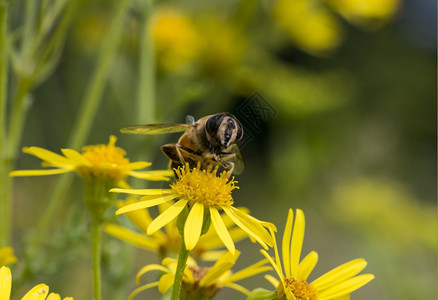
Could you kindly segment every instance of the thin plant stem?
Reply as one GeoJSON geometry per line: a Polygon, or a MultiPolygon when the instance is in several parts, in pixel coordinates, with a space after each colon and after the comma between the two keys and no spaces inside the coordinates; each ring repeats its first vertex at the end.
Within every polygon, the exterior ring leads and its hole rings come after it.
{"type": "Polygon", "coordinates": [[[187,261],[190,251],[187,250],[185,246],[184,238],[182,238],[180,250],[178,256],[177,268],[176,269],[174,281],[172,289],[171,298],[171,300],[177,300],[179,297],[180,290],[182,282],[185,266],[186,268],[187,261]]]}
{"type": "Polygon", "coordinates": [[[156,94],[155,82],[156,66],[154,44],[150,31],[150,19],[153,9],[153,1],[150,0],[146,2],[145,12],[143,18],[143,26],[140,40],[139,73],[137,104],[137,123],[155,123],[156,101],[155,102],[156,94]]]}
{"type": "Polygon", "coordinates": [[[93,220],[92,225],[92,249],[93,271],[93,288],[94,300],[101,300],[101,249],[102,241],[101,222],[97,220],[93,220]]]}
{"type": "Polygon", "coordinates": [[[27,57],[32,48],[33,41],[35,37],[34,31],[35,32],[37,12],[37,1],[25,1],[25,7],[24,28],[23,37],[21,45],[21,53],[22,57],[27,57]]]}
{"type": "Polygon", "coordinates": [[[8,44],[7,40],[8,36],[7,32],[8,18],[8,4],[4,2],[0,2],[0,152],[1,150],[0,159],[0,247],[5,246],[9,246],[11,241],[11,187],[9,175],[10,165],[10,159],[7,153],[6,132],[6,108],[8,85],[8,44]]]}
{"type": "Polygon", "coordinates": [[[1,181],[0,186],[1,191],[0,208],[0,234],[1,240],[0,245],[6,246],[11,244],[12,205],[11,201],[12,197],[12,181],[9,175],[11,171],[17,155],[18,146],[22,136],[26,113],[26,102],[28,95],[29,87],[25,80],[19,80],[18,86],[12,104],[12,110],[10,118],[8,134],[2,138],[8,138],[2,144],[1,181]]]}
{"type": "Polygon", "coordinates": [[[18,80],[17,90],[14,97],[12,101],[12,110],[10,119],[9,123],[8,140],[8,152],[10,156],[12,162],[14,162],[17,154],[18,149],[21,139],[23,133],[23,129],[27,110],[27,102],[29,95],[29,91],[32,84],[26,79],[21,76],[18,80]]]}
{"type": "Polygon", "coordinates": [[[117,5],[115,17],[101,46],[97,66],[91,80],[90,84],[87,89],[85,98],[79,112],[79,120],[77,123],[78,126],[73,134],[69,144],[71,148],[78,148],[83,144],[91,129],[92,122],[94,121],[97,110],[101,101],[106,81],[109,76],[111,67],[122,35],[122,31],[124,23],[131,1],[127,0],[120,0],[117,5]]]}

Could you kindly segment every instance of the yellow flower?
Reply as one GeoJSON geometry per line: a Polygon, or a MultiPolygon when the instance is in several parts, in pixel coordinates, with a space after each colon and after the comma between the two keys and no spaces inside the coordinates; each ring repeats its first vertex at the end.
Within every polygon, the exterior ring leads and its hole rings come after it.
{"type": "MultiPolygon", "coordinates": [[[[49,293],[49,287],[44,284],[39,284],[31,289],[27,294],[20,299],[25,300],[61,300],[60,295],[55,293],[49,293]]],[[[4,266],[0,268],[0,300],[9,300],[11,291],[12,281],[12,277],[10,269],[4,266]]],[[[67,297],[63,300],[73,300],[73,297],[67,297]]]]}
{"type": "Polygon", "coordinates": [[[0,265],[4,265],[13,264],[17,262],[17,258],[13,255],[13,248],[11,247],[4,247],[0,248],[0,265]]]}
{"type": "MultiPolygon", "coordinates": [[[[188,260],[188,265],[184,270],[181,292],[181,299],[212,299],[219,290],[223,287],[228,287],[247,295],[251,294],[248,290],[235,282],[272,269],[271,267],[265,265],[268,260],[263,260],[244,269],[233,274],[231,270],[240,254],[237,249],[234,254],[227,252],[219,258],[211,268],[201,267],[197,266],[193,260],[188,260]]],[[[138,285],[140,277],[146,273],[153,271],[160,271],[164,273],[157,282],[149,283],[138,288],[130,294],[129,300],[133,298],[142,291],[157,286],[161,294],[166,293],[173,284],[177,265],[176,259],[167,258],[162,261],[162,265],[154,264],[143,267],[137,274],[136,280],[138,285]]]]}
{"type": "Polygon", "coordinates": [[[166,203],[172,203],[174,199],[178,199],[148,225],[146,232],[149,236],[154,233],[190,208],[184,227],[184,241],[187,250],[193,250],[197,244],[204,226],[208,225],[208,220],[210,219],[214,229],[225,246],[233,254],[235,250],[233,239],[218,210],[223,210],[232,221],[266,249],[273,244],[273,239],[264,227],[276,228],[273,224],[259,221],[245,212],[233,206],[232,190],[238,188],[234,179],[228,180],[229,172],[222,172],[220,176],[216,176],[217,168],[210,170],[200,170],[199,167],[191,169],[187,165],[176,170],[178,179],[171,185],[171,189],[150,189],[136,190],[112,189],[113,192],[147,195],[140,202],[128,205],[119,209],[115,214],[121,214],[166,203]]]}
{"type": "Polygon", "coordinates": [[[356,275],[364,269],[367,263],[364,259],[358,259],[350,261],[333,269],[310,283],[306,282],[308,277],[317,263],[318,256],[315,251],[310,252],[304,259],[300,261],[301,252],[304,235],[305,222],[303,212],[299,209],[296,210],[296,215],[292,233],[293,212],[290,208],[284,232],[282,243],[283,269],[280,260],[277,246],[274,238],[275,261],[264,249],[260,251],[271,263],[281,281],[269,275],[265,276],[277,289],[277,295],[278,299],[296,300],[317,300],[348,299],[349,294],[361,287],[373,279],[375,275],[369,274],[356,275]]]}
{"type": "Polygon", "coordinates": [[[314,55],[322,55],[338,47],[342,40],[342,29],[339,23],[333,15],[322,5],[316,1],[302,0],[277,0],[273,8],[273,15],[275,20],[278,24],[290,37],[296,44],[297,47],[314,55]]]}
{"type": "Polygon", "coordinates": [[[194,61],[199,54],[200,42],[200,36],[190,18],[181,12],[170,8],[163,8],[156,11],[152,17],[150,22],[151,34],[155,43],[155,46],[159,63],[166,69],[173,70],[180,68],[194,61]]]}
{"type": "MultiPolygon", "coordinates": [[[[143,249],[158,253],[162,259],[169,256],[176,256],[179,250],[181,243],[181,237],[178,232],[176,221],[175,219],[165,225],[165,230],[159,230],[150,235],[146,235],[147,229],[152,219],[147,209],[140,209],[126,213],[126,215],[133,224],[143,232],[143,234],[137,232],[116,224],[105,224],[104,229],[107,233],[143,249]]],[[[226,251],[224,250],[216,250],[224,246],[222,242],[212,227],[208,232],[201,236],[197,244],[191,253],[193,257],[205,260],[215,260],[226,251]]],[[[238,241],[246,237],[246,233],[238,227],[233,226],[234,224],[229,217],[224,216],[224,222],[233,240],[238,241]]],[[[127,201],[118,201],[118,208],[131,204],[139,202],[133,197],[128,197],[127,201]]],[[[158,206],[160,213],[171,206],[166,203],[164,203],[158,206]]]]}
{"type": "Polygon", "coordinates": [[[113,181],[123,186],[126,186],[125,178],[129,176],[150,180],[169,180],[167,176],[172,176],[172,171],[136,171],[152,165],[148,162],[131,162],[125,157],[126,153],[123,149],[115,146],[117,138],[111,135],[108,145],[95,145],[83,147],[82,154],[72,149],[61,149],[64,156],[59,155],[51,151],[38,147],[27,147],[23,148],[23,152],[36,156],[44,161],[42,166],[55,167],[51,169],[35,170],[20,170],[11,172],[9,176],[36,176],[58,174],[75,171],[81,175],[84,179],[97,178],[113,181]]]}

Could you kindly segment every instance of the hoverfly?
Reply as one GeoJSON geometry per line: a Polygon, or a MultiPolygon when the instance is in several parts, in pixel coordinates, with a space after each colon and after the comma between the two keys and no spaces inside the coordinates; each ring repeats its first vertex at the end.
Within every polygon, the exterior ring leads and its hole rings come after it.
{"type": "Polygon", "coordinates": [[[219,165],[230,171],[230,174],[239,174],[243,172],[244,164],[240,151],[236,143],[242,139],[243,135],[243,128],[240,122],[230,113],[219,113],[212,115],[204,116],[195,122],[193,116],[187,116],[187,123],[175,124],[156,124],[140,125],[125,127],[121,129],[121,133],[140,134],[162,134],[178,132],[184,132],[176,144],[165,144],[160,148],[170,161],[170,167],[173,169],[188,163],[192,169],[200,163],[202,169],[207,169],[213,165],[219,165]]]}

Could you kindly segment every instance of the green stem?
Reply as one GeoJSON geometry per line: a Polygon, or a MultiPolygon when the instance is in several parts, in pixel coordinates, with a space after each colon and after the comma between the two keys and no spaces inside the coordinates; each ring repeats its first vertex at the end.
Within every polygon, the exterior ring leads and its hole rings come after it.
{"type": "Polygon", "coordinates": [[[137,123],[152,123],[156,122],[155,117],[156,106],[155,105],[155,79],[156,67],[154,43],[150,33],[149,20],[153,10],[153,1],[146,1],[142,32],[140,40],[140,51],[139,64],[140,64],[138,85],[137,106],[137,123]]]}
{"type": "Polygon", "coordinates": [[[31,84],[26,78],[20,77],[18,79],[18,84],[16,93],[12,102],[12,109],[9,123],[8,144],[8,154],[11,158],[11,162],[14,162],[17,154],[19,145],[22,137],[24,124],[27,110],[27,104],[26,100],[28,100],[31,84]]]}
{"type": "Polygon", "coordinates": [[[1,2],[0,5],[0,152],[0,231],[0,247],[5,246],[9,246],[11,241],[10,233],[11,215],[11,195],[10,193],[11,187],[9,175],[10,165],[10,161],[6,154],[7,154],[6,132],[6,105],[7,99],[8,75],[8,52],[7,35],[8,13],[8,7],[5,2],[1,2]]]}
{"type": "Polygon", "coordinates": [[[182,238],[180,250],[178,256],[177,268],[176,269],[173,287],[172,286],[171,300],[177,300],[179,297],[180,290],[182,282],[184,271],[190,251],[188,251],[185,247],[185,245],[184,238],[182,238]]]}
{"type": "Polygon", "coordinates": [[[83,144],[91,129],[92,122],[94,121],[97,110],[101,101],[106,81],[110,73],[110,68],[114,59],[118,45],[122,35],[122,31],[124,23],[131,1],[129,0],[122,0],[118,2],[118,6],[116,9],[116,15],[101,46],[100,53],[99,52],[97,67],[94,72],[86,92],[86,95],[79,112],[80,119],[77,123],[76,131],[73,134],[69,144],[71,148],[78,148],[83,144]]]}
{"type": "Polygon", "coordinates": [[[37,5],[37,1],[31,0],[27,0],[25,3],[25,12],[24,23],[23,38],[21,44],[21,57],[28,57],[29,52],[31,51],[32,47],[33,40],[35,36],[34,34],[36,25],[37,9],[36,11],[37,5]]]}
{"type": "Polygon", "coordinates": [[[0,205],[0,236],[1,238],[0,245],[10,245],[11,241],[12,206],[11,201],[11,189],[12,181],[9,177],[9,173],[11,172],[17,154],[19,143],[23,133],[23,129],[26,113],[26,97],[28,97],[29,86],[26,84],[25,80],[19,79],[18,87],[14,98],[12,102],[12,110],[9,122],[9,131],[7,135],[8,138],[7,143],[3,139],[2,147],[1,178],[0,191],[1,196],[0,205]]]}
{"type": "Polygon", "coordinates": [[[93,219],[92,226],[92,249],[93,271],[93,286],[94,300],[101,300],[101,245],[102,241],[101,222],[93,219]]]}

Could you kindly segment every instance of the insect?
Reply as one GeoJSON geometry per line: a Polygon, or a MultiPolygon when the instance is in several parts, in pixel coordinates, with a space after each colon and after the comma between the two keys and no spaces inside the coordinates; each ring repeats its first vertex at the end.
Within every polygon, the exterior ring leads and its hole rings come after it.
{"type": "Polygon", "coordinates": [[[188,162],[191,168],[196,167],[199,162],[202,169],[207,169],[213,165],[219,165],[230,171],[230,174],[239,174],[243,172],[244,164],[240,151],[236,143],[243,138],[243,128],[240,122],[230,113],[219,113],[212,115],[204,116],[195,122],[193,116],[187,116],[187,123],[175,124],[156,124],[140,125],[125,127],[121,129],[121,133],[140,134],[164,134],[184,131],[176,144],[166,144],[161,146],[161,150],[170,159],[170,168],[176,168],[188,162]]]}

